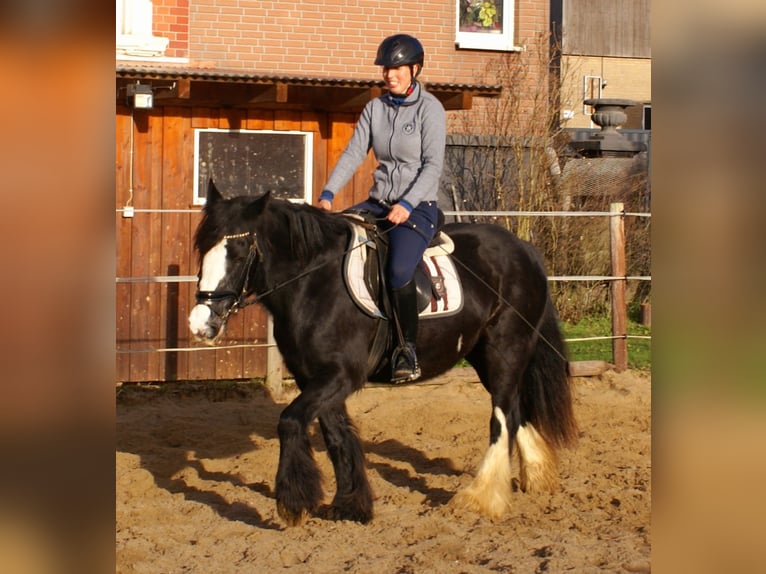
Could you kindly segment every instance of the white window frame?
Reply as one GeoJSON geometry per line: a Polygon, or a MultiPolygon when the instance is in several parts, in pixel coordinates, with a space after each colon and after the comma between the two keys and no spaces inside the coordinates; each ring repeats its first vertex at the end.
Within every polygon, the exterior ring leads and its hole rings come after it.
{"type": "MultiPolygon", "coordinates": [[[[642,129],[647,130],[646,126],[646,122],[647,112],[648,111],[650,117],[651,115],[652,105],[650,104],[643,104],[642,109],[642,129]]],[[[648,128],[649,131],[651,131],[651,128],[648,128]]],[[[651,124],[651,120],[649,123],[651,124]]]]}
{"type": "MultiPolygon", "coordinates": [[[[205,133],[225,133],[244,136],[251,135],[264,135],[299,136],[303,138],[303,166],[302,196],[286,197],[290,201],[296,203],[313,203],[313,132],[301,131],[286,131],[212,128],[196,128],[194,132],[194,164],[193,205],[205,205],[208,181],[211,175],[219,190],[226,194],[226,174],[210,173],[209,169],[203,168],[200,159],[200,134],[205,133]]],[[[259,191],[267,191],[267,189],[260,190],[250,189],[247,183],[244,188],[236,190],[241,192],[250,193],[254,196],[259,195],[259,191]]],[[[258,161],[255,152],[252,157],[254,164],[258,161]]],[[[258,165],[252,165],[246,169],[258,169],[258,165]]],[[[246,138],[242,138],[243,143],[246,138]]]]}
{"type": "Polygon", "coordinates": [[[151,0],[116,0],[116,48],[118,57],[129,57],[150,58],[163,57],[169,45],[169,39],[153,35],[153,5],[151,0]]]}
{"type": "Polygon", "coordinates": [[[502,21],[496,23],[496,29],[487,29],[479,25],[473,30],[469,30],[465,27],[461,29],[461,5],[465,6],[467,1],[475,7],[480,6],[481,2],[487,0],[455,0],[456,8],[456,44],[458,48],[467,49],[502,51],[523,51],[523,47],[514,45],[515,23],[514,19],[515,9],[515,0],[494,0],[495,3],[501,3],[503,8],[502,13],[502,21]]]}

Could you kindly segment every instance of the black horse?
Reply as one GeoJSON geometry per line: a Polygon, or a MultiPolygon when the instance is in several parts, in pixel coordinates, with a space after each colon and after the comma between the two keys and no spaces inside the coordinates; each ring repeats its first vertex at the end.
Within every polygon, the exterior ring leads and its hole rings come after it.
{"type": "MultiPolygon", "coordinates": [[[[276,343],[301,393],[281,414],[279,422],[280,455],[275,487],[278,514],[290,525],[299,524],[319,509],[324,496],[307,429],[317,417],[336,477],[337,491],[324,516],[367,523],[373,516],[373,500],[360,441],[346,408],[346,399],[368,382],[370,350],[380,319],[361,312],[348,293],[343,280],[344,253],[348,250],[351,224],[343,215],[323,212],[313,207],[264,196],[224,199],[211,181],[195,241],[201,263],[196,304],[188,320],[194,336],[211,343],[218,338],[230,314],[256,298],[273,316],[276,343]]],[[[534,248],[498,225],[454,223],[443,227],[455,244],[454,254],[465,301],[458,314],[421,320],[417,343],[423,381],[445,372],[465,357],[491,396],[490,445],[472,484],[453,498],[453,503],[494,517],[506,512],[512,495],[511,456],[514,440],[520,456],[520,488],[527,492],[553,490],[557,484],[555,448],[571,445],[577,433],[572,407],[564,345],[550,297],[545,271],[534,248]]]]}

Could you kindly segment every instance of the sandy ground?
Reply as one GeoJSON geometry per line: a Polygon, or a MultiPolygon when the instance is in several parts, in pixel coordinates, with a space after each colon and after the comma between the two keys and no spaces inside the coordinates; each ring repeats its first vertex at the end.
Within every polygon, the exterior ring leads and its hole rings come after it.
{"type": "MultiPolygon", "coordinates": [[[[369,525],[312,518],[302,526],[287,529],[277,515],[272,491],[278,457],[277,420],[290,395],[275,401],[261,386],[187,383],[156,387],[120,387],[117,400],[116,507],[117,573],[268,573],[285,570],[300,573],[415,573],[650,572],[651,540],[651,379],[647,373],[628,372],[573,379],[576,414],[581,431],[578,447],[560,453],[560,487],[554,494],[528,495],[515,489],[511,513],[496,521],[449,505],[452,495],[469,484],[488,445],[489,398],[471,369],[455,369],[434,382],[404,387],[369,387],[349,400],[349,410],[360,432],[367,458],[369,477],[376,496],[375,517],[369,525]]],[[[313,442],[325,480],[327,503],[334,487],[331,467],[316,427],[313,442]]]]}

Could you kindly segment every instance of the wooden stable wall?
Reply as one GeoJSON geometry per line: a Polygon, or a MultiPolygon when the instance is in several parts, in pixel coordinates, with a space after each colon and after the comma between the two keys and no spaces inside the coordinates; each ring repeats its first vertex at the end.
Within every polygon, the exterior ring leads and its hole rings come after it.
{"type": "MultiPolygon", "coordinates": [[[[267,316],[260,306],[249,307],[229,321],[227,333],[219,345],[230,348],[189,350],[198,346],[190,339],[186,317],[194,303],[195,282],[167,281],[170,276],[196,276],[199,267],[193,248],[193,236],[200,217],[199,207],[193,205],[194,128],[301,130],[314,132],[313,193],[315,200],[349,137],[356,119],[356,114],[224,108],[164,107],[135,111],[118,104],[116,119],[116,212],[115,216],[117,260],[117,380],[125,382],[212,379],[230,379],[263,377],[266,369],[266,347],[242,348],[243,344],[265,344],[267,316]],[[122,207],[132,205],[136,212],[132,218],[123,218],[122,207]],[[130,198],[131,170],[133,194],[130,198]]],[[[365,198],[371,183],[372,162],[369,169],[363,167],[337,200],[335,207],[341,209],[365,198]]]]}

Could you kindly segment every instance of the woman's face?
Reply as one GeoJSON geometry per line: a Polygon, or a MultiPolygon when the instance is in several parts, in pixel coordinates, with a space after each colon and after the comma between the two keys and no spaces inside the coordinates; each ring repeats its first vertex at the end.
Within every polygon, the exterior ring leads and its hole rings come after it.
{"type": "Polygon", "coordinates": [[[412,78],[412,74],[409,64],[396,67],[383,67],[383,78],[387,88],[392,94],[399,95],[404,94],[411,84],[412,78]]]}

